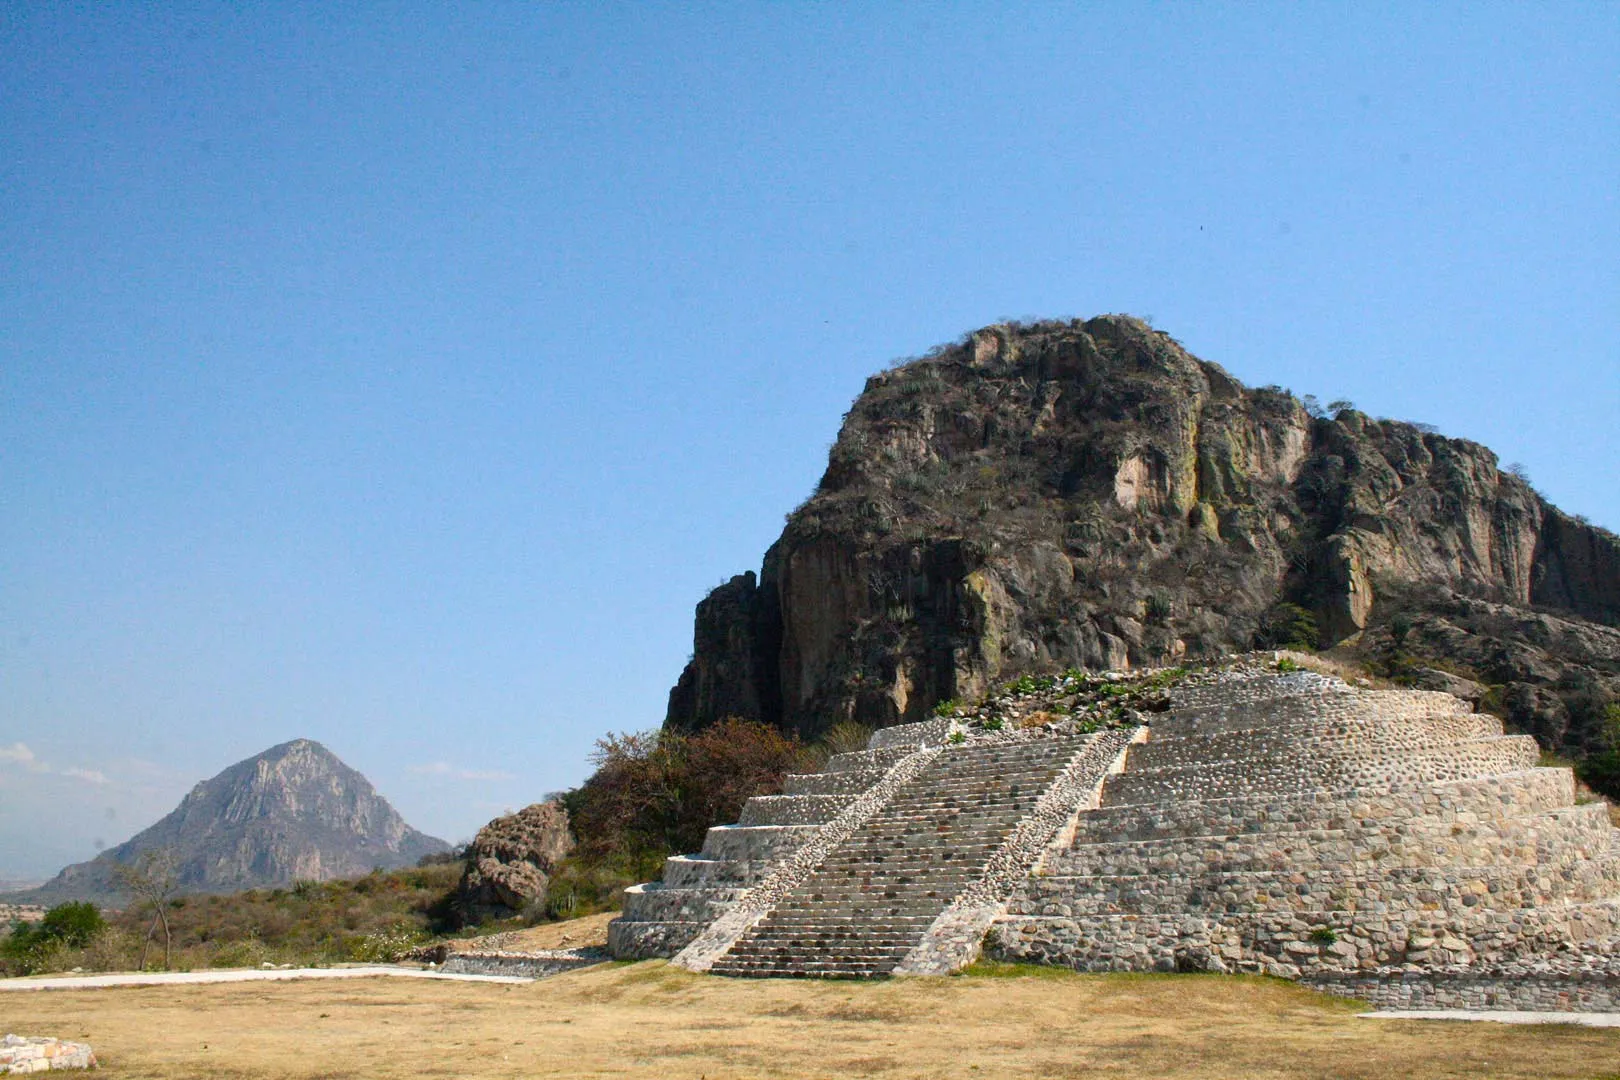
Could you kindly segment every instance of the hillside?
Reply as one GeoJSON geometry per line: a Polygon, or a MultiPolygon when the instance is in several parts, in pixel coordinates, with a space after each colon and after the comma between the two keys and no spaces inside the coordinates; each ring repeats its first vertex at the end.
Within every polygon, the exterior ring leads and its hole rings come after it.
{"type": "Polygon", "coordinates": [[[1118,315],[1084,321],[991,326],[871,379],[848,413],[816,492],[790,516],[759,572],[736,576],[697,605],[693,656],[670,696],[666,727],[689,731],[735,714],[812,736],[845,719],[879,727],[921,719],[940,700],[979,697],[994,684],[1024,673],[1130,668],[1288,643],[1333,648],[1408,682],[1469,695],[1552,748],[1579,753],[1604,749],[1606,711],[1620,690],[1620,539],[1552,506],[1484,446],[1340,405],[1330,416],[1277,387],[1252,389],[1141,321],[1118,315]]]}
{"type": "Polygon", "coordinates": [[[170,814],[126,842],[105,851],[92,860],[70,866],[40,888],[17,896],[39,903],[73,899],[115,900],[121,895],[115,880],[115,867],[135,862],[143,852],[166,849],[174,854],[178,883],[185,892],[222,892],[362,875],[373,869],[414,865],[422,856],[448,850],[448,844],[410,828],[364,776],[349,767],[319,743],[300,738],[277,746],[236,764],[195,787],[170,814]]]}

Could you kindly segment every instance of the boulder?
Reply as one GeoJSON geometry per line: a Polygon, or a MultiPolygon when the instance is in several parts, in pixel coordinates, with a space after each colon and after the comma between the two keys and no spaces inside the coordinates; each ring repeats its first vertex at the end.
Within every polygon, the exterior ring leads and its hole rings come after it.
{"type": "Polygon", "coordinates": [[[531,805],[515,813],[497,818],[482,828],[468,848],[464,873],[457,892],[458,905],[470,922],[518,913],[531,902],[543,899],[555,868],[574,846],[566,810],[555,800],[531,805]]]}

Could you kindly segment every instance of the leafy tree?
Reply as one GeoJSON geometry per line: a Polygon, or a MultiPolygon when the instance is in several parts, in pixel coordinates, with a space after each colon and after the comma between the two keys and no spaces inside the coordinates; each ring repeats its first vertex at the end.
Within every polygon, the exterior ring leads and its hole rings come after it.
{"type": "Polygon", "coordinates": [[[32,974],[46,966],[49,953],[55,948],[82,948],[89,945],[106,930],[107,925],[98,908],[93,903],[78,901],[64,903],[51,908],[41,920],[31,925],[22,921],[14,922],[9,935],[0,944],[0,957],[6,968],[21,974],[32,974]]]}
{"type": "Polygon", "coordinates": [[[96,904],[86,901],[64,903],[51,908],[40,922],[35,932],[41,936],[74,947],[84,947],[91,943],[106,930],[107,924],[96,904]]]}
{"type": "Polygon", "coordinates": [[[803,762],[806,748],[795,738],[763,723],[731,717],[691,735],[670,731],[611,735],[599,740],[592,759],[597,771],[565,799],[582,859],[611,863],[638,874],[652,874],[666,855],[699,849],[709,826],[736,820],[744,802],[752,795],[779,790],[783,776],[803,762]]]}

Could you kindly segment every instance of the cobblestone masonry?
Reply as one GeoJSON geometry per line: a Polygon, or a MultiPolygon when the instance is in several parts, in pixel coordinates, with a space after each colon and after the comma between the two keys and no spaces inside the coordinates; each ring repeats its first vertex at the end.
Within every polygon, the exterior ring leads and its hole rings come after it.
{"type": "Polygon", "coordinates": [[[460,952],[449,955],[439,969],[445,973],[517,976],[541,978],[567,971],[604,962],[612,958],[605,950],[598,948],[583,948],[568,950],[540,950],[522,953],[498,951],[460,952]]]}
{"type": "Polygon", "coordinates": [[[714,931],[685,961],[705,971],[705,957],[725,951],[722,946],[762,917],[771,899],[800,879],[837,840],[849,834],[937,752],[950,733],[949,721],[931,721],[882,730],[874,735],[867,750],[835,755],[822,773],[788,777],[783,796],[757,797],[744,806],[744,823],[710,829],[701,853],[667,859],[662,880],[627,889],[623,915],[609,925],[608,946],[615,958],[673,957],[689,947],[706,929],[714,931]],[[842,790],[833,798],[814,790],[821,777],[833,777],[842,790]],[[733,919],[721,921],[752,890],[754,895],[748,906],[733,919]],[[810,850],[784,867],[783,863],[808,846],[810,850]]]}
{"type": "Polygon", "coordinates": [[[98,1067],[90,1045],[44,1037],[23,1037],[8,1033],[0,1042],[0,1073],[11,1075],[66,1069],[88,1069],[98,1067]]]}
{"type": "Polygon", "coordinates": [[[1602,805],[1576,806],[1569,770],[1535,768],[1536,748],[1446,695],[1358,689],[1310,672],[1284,675],[1236,675],[1170,694],[1172,710],[1155,718],[1149,742],[1131,751],[1124,772],[1106,783],[1099,809],[1080,815],[1071,836],[1056,840],[987,934],[987,951],[996,958],[1058,964],[1084,970],[1260,970],[1389,1006],[1530,1009],[1614,1008],[1620,988],[1620,843],[1602,805]]]}
{"type": "Polygon", "coordinates": [[[701,854],[669,859],[662,881],[633,889],[609,936],[615,956],[672,955],[685,967],[738,975],[930,974],[960,969],[983,947],[991,957],[1096,970],[1262,971],[1393,1007],[1567,1010],[1620,1008],[1620,843],[1602,804],[1578,805],[1569,770],[1538,768],[1536,745],[1446,694],[1360,688],[1311,671],[1280,673],[1248,663],[1174,687],[1146,728],[1078,735],[1076,723],[994,733],[946,718],[877,732],[866,751],[836,756],[823,773],[788,778],[783,795],[751,800],[739,825],[712,830],[701,854]]]}

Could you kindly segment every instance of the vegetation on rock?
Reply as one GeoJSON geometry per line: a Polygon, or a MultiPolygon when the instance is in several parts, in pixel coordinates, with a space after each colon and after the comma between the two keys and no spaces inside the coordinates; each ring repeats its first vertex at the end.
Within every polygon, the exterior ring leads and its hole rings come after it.
{"type": "MultiPolygon", "coordinates": [[[[1371,418],[1346,400],[1322,408],[1279,387],[1249,388],[1139,319],[1104,318],[992,326],[872,378],[848,412],[816,492],[792,514],[760,567],[717,588],[696,609],[693,657],[670,696],[666,730],[697,732],[729,715],[758,720],[810,740],[840,721],[878,727],[924,719],[940,701],[975,698],[1018,675],[1165,665],[1263,647],[1326,648],[1401,682],[1467,693],[1549,747],[1583,758],[1601,758],[1603,710],[1620,698],[1620,537],[1556,510],[1487,448],[1416,424],[1371,418]]],[[[1607,767],[1594,760],[1585,771],[1600,783],[1607,767]]]]}

